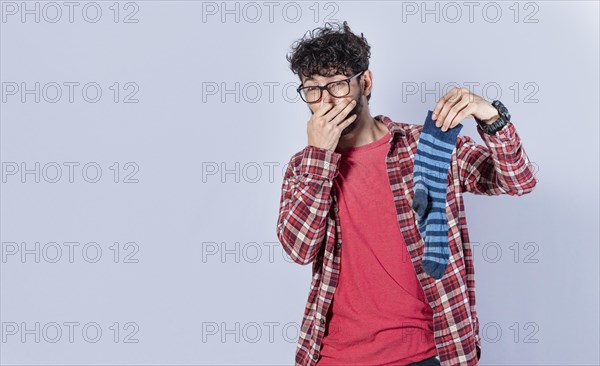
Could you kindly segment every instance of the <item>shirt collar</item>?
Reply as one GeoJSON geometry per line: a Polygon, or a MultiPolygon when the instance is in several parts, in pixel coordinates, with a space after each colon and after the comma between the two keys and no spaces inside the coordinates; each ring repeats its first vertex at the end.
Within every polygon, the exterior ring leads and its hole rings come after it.
{"type": "Polygon", "coordinates": [[[391,135],[390,141],[392,141],[394,138],[396,134],[402,135],[406,135],[406,131],[399,125],[401,124],[396,123],[393,121],[388,117],[380,114],[374,117],[375,119],[384,123],[389,131],[391,135]]]}

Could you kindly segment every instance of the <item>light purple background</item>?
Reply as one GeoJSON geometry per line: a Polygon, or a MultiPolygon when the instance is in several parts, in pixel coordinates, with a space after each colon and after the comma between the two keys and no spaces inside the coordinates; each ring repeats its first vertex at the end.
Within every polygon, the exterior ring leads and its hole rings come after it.
{"type": "MultiPolygon", "coordinates": [[[[386,114],[396,121],[421,124],[441,94],[426,94],[421,85],[480,83],[472,91],[488,100],[501,99],[508,108],[528,156],[536,166],[538,183],[533,193],[521,197],[464,195],[475,259],[477,306],[483,341],[481,365],[599,365],[599,5],[595,1],[477,2],[471,23],[464,3],[428,2],[427,9],[438,9],[421,21],[422,2],[335,2],[255,3],[263,12],[258,17],[253,4],[228,2],[231,13],[221,22],[222,2],[154,1],[119,2],[120,18],[136,9],[137,23],[113,22],[113,2],[96,2],[103,12],[99,22],[89,23],[80,16],[85,2],[78,3],[72,24],[66,12],[56,24],[4,13],[0,25],[1,83],[98,82],[104,94],[99,103],[86,103],[79,93],[70,104],[65,94],[58,103],[20,101],[20,93],[1,102],[1,161],[27,164],[58,162],[98,163],[104,171],[99,183],[88,183],[77,174],[71,184],[65,175],[56,183],[9,175],[1,187],[1,320],[3,328],[0,363],[11,365],[146,365],[293,365],[298,330],[310,284],[310,267],[289,262],[275,236],[282,175],[291,155],[306,146],[309,109],[288,89],[292,103],[282,96],[283,86],[298,83],[285,58],[292,42],[327,19],[348,20],[353,32],[363,32],[372,47],[373,95],[370,104],[371,115],[386,114]],[[95,242],[104,250],[100,261],[89,264],[79,255],[69,264],[66,247],[58,264],[8,254],[9,242],[27,242],[30,248],[36,243],[95,242]],[[96,344],[82,339],[80,325],[71,344],[66,333],[55,343],[5,334],[7,323],[45,326],[54,322],[99,323],[104,333],[96,344]],[[109,86],[115,82],[138,84],[137,103],[113,103],[109,86]],[[109,246],[118,241],[123,255],[125,242],[138,243],[137,263],[115,263],[109,246]],[[231,87],[240,82],[239,103],[232,94],[203,95],[209,82],[231,87]],[[126,162],[138,164],[137,183],[122,183],[126,162]],[[138,343],[123,343],[126,322],[136,322],[138,343]],[[225,243],[230,252],[212,254],[210,242],[225,243]],[[492,18],[496,7],[503,11],[497,22],[481,16],[484,5],[492,18]],[[110,326],[117,321],[121,327],[120,340],[115,344],[110,326]],[[120,162],[119,183],[114,183],[110,165],[120,162]],[[402,89],[417,84],[417,95],[403,95],[402,89]],[[253,103],[254,85],[260,85],[262,95],[253,103]],[[220,174],[203,176],[209,167],[217,167],[220,174]],[[206,323],[219,326],[215,333],[206,333],[206,323]],[[273,85],[273,100],[269,100],[269,85],[273,85]],[[296,22],[294,9],[303,10],[296,22]],[[458,19],[454,3],[463,11],[458,19]],[[537,263],[525,263],[530,254],[537,263]]],[[[461,132],[482,143],[470,117],[461,132]]]]}

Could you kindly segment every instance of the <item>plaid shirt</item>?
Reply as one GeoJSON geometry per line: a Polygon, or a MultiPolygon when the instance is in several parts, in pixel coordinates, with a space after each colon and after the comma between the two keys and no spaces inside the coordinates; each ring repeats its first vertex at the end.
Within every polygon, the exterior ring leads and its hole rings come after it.
{"type": "MultiPolygon", "coordinates": [[[[434,339],[442,366],[476,365],[480,357],[481,347],[475,303],[475,289],[473,259],[462,198],[463,192],[485,195],[507,194],[517,196],[531,192],[536,184],[533,169],[511,121],[494,135],[485,134],[478,126],[477,130],[487,146],[476,144],[469,136],[459,135],[452,157],[447,180],[446,209],[448,220],[450,258],[445,275],[439,280],[430,277],[420,268],[424,245],[416,223],[416,213],[412,210],[413,190],[413,167],[418,141],[423,125],[394,122],[387,116],[377,115],[376,119],[385,123],[391,134],[386,164],[397,213],[397,219],[418,279],[433,310],[434,339]]],[[[278,239],[291,259],[302,265],[312,263],[312,279],[300,331],[295,358],[295,366],[312,366],[316,364],[325,330],[326,315],[338,282],[342,250],[341,230],[334,181],[341,153],[309,145],[292,156],[283,179],[277,230],[278,239]]]]}

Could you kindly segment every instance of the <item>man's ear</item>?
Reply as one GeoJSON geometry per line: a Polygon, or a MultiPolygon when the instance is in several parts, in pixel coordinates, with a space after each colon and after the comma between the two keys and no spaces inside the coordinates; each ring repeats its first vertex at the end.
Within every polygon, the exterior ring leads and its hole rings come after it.
{"type": "Polygon", "coordinates": [[[368,69],[363,73],[364,77],[361,77],[361,93],[366,96],[365,97],[371,94],[373,77],[373,74],[370,69],[368,69]]]}

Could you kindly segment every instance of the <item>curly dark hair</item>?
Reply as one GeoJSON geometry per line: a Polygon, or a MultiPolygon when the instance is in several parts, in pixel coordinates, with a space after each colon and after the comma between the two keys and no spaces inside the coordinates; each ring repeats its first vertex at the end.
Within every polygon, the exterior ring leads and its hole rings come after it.
{"type": "MultiPolygon", "coordinates": [[[[310,30],[300,39],[293,43],[291,55],[290,53],[286,57],[290,64],[290,68],[294,74],[297,74],[302,83],[302,75],[308,77],[315,74],[327,77],[339,74],[350,76],[368,68],[370,55],[370,46],[362,32],[360,37],[352,33],[346,21],[342,24],[326,22],[323,27],[310,30]]],[[[371,98],[371,93],[367,97],[367,101],[371,98]]]]}

